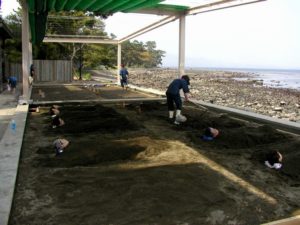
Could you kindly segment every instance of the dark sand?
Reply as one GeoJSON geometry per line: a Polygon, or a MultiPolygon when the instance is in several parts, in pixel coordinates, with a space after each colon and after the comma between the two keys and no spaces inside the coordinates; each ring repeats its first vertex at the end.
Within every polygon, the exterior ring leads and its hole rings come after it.
{"type": "Polygon", "coordinates": [[[186,123],[178,127],[168,122],[166,105],[159,103],[148,103],[140,105],[128,105],[124,108],[120,105],[64,105],[60,112],[67,125],[55,129],[51,128],[48,108],[43,108],[41,113],[31,113],[26,127],[16,191],[9,225],[119,225],[123,224],[134,225],[149,224],[184,225],[192,224],[211,225],[253,225],[300,214],[300,137],[280,132],[266,125],[252,123],[232,118],[225,114],[219,114],[203,110],[187,104],[182,112],[189,118],[186,123]],[[273,149],[280,150],[284,158],[283,168],[279,171],[266,168],[261,161],[264,154],[273,149]],[[58,137],[65,137],[72,142],[67,150],[60,156],[56,157],[51,143],[58,137]],[[208,126],[212,126],[221,129],[220,137],[210,142],[205,142],[200,139],[203,129],[208,126]]]}

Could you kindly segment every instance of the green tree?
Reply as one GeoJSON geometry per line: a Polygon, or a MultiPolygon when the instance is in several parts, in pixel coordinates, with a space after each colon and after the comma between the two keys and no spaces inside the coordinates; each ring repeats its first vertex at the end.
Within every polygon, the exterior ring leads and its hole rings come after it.
{"type": "Polygon", "coordinates": [[[123,62],[130,67],[130,66],[143,67],[151,68],[152,67],[156,67],[162,64],[162,58],[164,57],[165,51],[160,50],[156,50],[156,42],[154,41],[149,41],[145,44],[136,40],[132,41],[134,42],[127,41],[122,44],[122,62],[123,62]]]}
{"type": "MultiPolygon", "coordinates": [[[[72,60],[75,68],[83,67],[88,69],[95,68],[101,65],[113,68],[116,66],[117,58],[117,45],[93,44],[65,43],[41,43],[42,44],[33,47],[33,59],[41,59],[58,60],[56,59],[72,60]]],[[[108,35],[105,31],[105,25],[102,19],[89,12],[73,11],[69,12],[49,13],[46,35],[48,36],[55,35],[67,36],[68,35],[80,35],[101,37],[104,39],[116,39],[116,37],[113,33],[108,35]]],[[[135,40],[122,43],[122,62],[130,67],[134,66],[139,67],[156,67],[162,64],[162,59],[164,56],[165,52],[161,50],[156,50],[156,43],[153,41],[149,41],[145,43],[135,40]]],[[[6,18],[6,22],[10,28],[15,31],[16,35],[14,40],[7,40],[8,58],[14,62],[21,62],[21,51],[22,47],[21,42],[21,10],[19,9],[6,18]]]]}
{"type": "Polygon", "coordinates": [[[156,50],[156,42],[154,41],[147,41],[145,45],[147,51],[150,55],[150,57],[146,64],[145,63],[145,67],[156,67],[160,65],[162,65],[162,58],[164,57],[165,53],[165,51],[160,50],[156,50]]]}
{"type": "Polygon", "coordinates": [[[21,35],[21,31],[22,17],[21,10],[19,7],[18,10],[14,10],[14,13],[12,13],[3,19],[8,27],[12,32],[13,36],[13,39],[7,39],[5,43],[5,51],[7,59],[11,62],[17,63],[21,63],[22,57],[22,52],[21,35]]]}

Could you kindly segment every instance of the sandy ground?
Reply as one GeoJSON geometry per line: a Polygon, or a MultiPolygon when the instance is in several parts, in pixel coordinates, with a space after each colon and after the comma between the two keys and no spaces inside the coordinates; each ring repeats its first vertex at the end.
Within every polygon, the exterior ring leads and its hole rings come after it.
{"type": "Polygon", "coordinates": [[[105,225],[178,224],[225,225],[253,225],[300,214],[300,138],[287,133],[283,133],[265,125],[245,122],[222,114],[210,112],[186,103],[183,112],[188,118],[187,122],[179,126],[169,123],[166,118],[167,114],[166,105],[159,103],[119,105],[62,105],[61,114],[67,125],[54,129],[50,127],[49,107],[43,107],[40,113],[30,113],[25,132],[16,191],[9,225],[58,225],[105,225]],[[283,167],[279,172],[268,168],[262,164],[263,155],[271,149],[279,149],[285,158],[283,167]],[[58,137],[65,137],[72,142],[67,150],[60,156],[56,156],[51,142],[58,137]],[[222,131],[218,138],[209,142],[202,141],[200,137],[207,126],[216,127],[222,131]]]}

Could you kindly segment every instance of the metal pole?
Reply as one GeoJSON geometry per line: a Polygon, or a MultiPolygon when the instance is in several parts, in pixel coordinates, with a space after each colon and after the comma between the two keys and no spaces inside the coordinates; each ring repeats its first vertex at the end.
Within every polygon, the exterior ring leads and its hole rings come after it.
{"type": "Polygon", "coordinates": [[[23,79],[22,77],[23,89],[23,98],[27,100],[29,100],[29,75],[30,65],[30,61],[33,57],[29,57],[32,48],[29,46],[31,45],[30,40],[29,20],[28,15],[28,8],[27,4],[22,4],[22,71],[23,79]]]}
{"type": "Polygon", "coordinates": [[[121,47],[122,49],[121,44],[118,44],[117,60],[117,84],[121,83],[120,82],[120,79],[119,72],[121,68],[121,47]]]}
{"type": "Polygon", "coordinates": [[[82,62],[83,64],[82,59],[82,45],[80,42],[80,50],[79,63],[80,63],[79,70],[79,80],[82,80],[82,65],[83,67],[82,62]]]}
{"type": "Polygon", "coordinates": [[[185,15],[183,16],[181,16],[179,20],[179,63],[178,67],[179,71],[179,77],[181,77],[185,72],[185,15]]]}

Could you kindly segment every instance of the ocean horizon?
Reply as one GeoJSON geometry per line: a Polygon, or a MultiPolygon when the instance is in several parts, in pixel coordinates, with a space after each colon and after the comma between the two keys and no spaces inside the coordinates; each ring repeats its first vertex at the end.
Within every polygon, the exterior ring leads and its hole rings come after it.
{"type": "Polygon", "coordinates": [[[225,71],[238,72],[247,73],[251,76],[250,77],[244,78],[245,77],[237,78],[239,80],[249,80],[247,79],[256,80],[260,80],[263,82],[263,86],[269,87],[280,88],[292,89],[299,90],[300,92],[300,69],[272,69],[250,68],[234,68],[212,67],[189,67],[185,69],[188,70],[198,70],[221,71],[225,71]]]}

